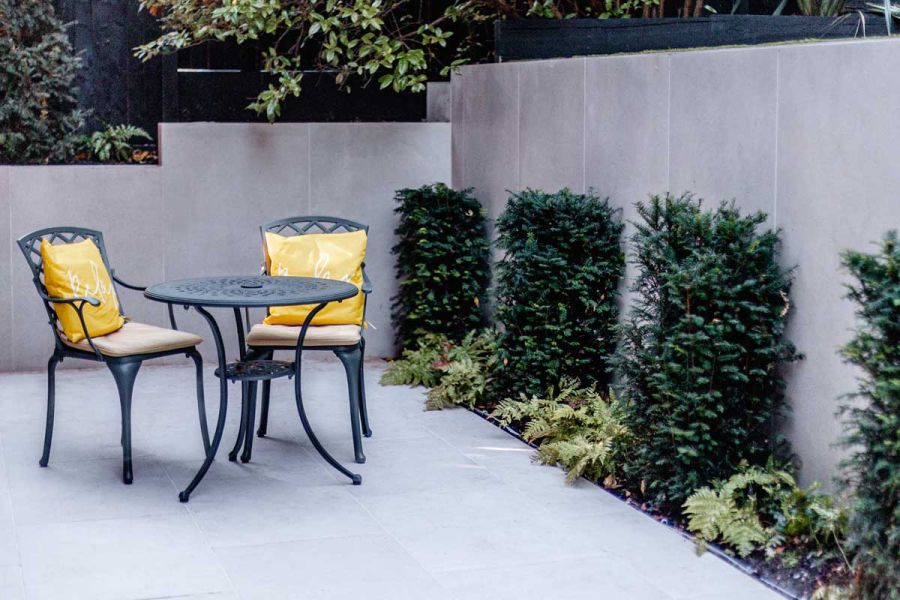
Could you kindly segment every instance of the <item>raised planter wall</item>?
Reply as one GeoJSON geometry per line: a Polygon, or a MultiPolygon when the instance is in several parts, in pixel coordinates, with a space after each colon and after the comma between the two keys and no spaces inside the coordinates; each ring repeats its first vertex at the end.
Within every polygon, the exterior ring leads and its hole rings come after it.
{"type": "Polygon", "coordinates": [[[495,23],[495,44],[498,61],[527,60],[679,49],[741,45],[753,45],[807,39],[857,38],[887,35],[886,19],[877,15],[859,12],[833,17],[777,16],[765,15],[715,15],[685,19],[677,18],[647,19],[582,19],[562,20],[540,19],[500,20],[495,23]]]}
{"type": "MultiPolygon", "coordinates": [[[[375,287],[366,316],[374,326],[366,332],[368,355],[389,356],[395,353],[389,315],[390,299],[395,292],[392,261],[394,189],[450,179],[450,125],[445,123],[323,124],[194,124],[161,124],[161,166],[74,166],[0,167],[0,340],[0,371],[44,368],[52,350],[52,336],[25,262],[14,240],[31,230],[54,225],[76,225],[103,230],[113,266],[126,281],[143,284],[199,275],[257,273],[262,259],[258,225],[278,218],[306,214],[336,215],[369,223],[371,232],[366,265],[375,287]]],[[[121,289],[126,314],[138,320],[164,326],[167,322],[165,305],[145,300],[139,293],[121,289]]],[[[209,338],[207,326],[195,313],[176,312],[180,326],[209,338]]],[[[230,353],[237,348],[233,320],[228,311],[217,311],[230,353]]],[[[215,357],[211,341],[200,348],[208,361],[215,357]]],[[[64,367],[90,366],[86,361],[66,361],[64,367]]]]}
{"type": "Polygon", "coordinates": [[[783,229],[783,264],[797,267],[788,336],[807,357],[788,371],[788,394],[794,412],[785,429],[803,463],[802,480],[830,484],[842,452],[834,446],[842,429],[835,412],[841,395],[855,390],[855,372],[837,356],[837,349],[848,340],[854,322],[852,305],[843,299],[846,277],[839,268],[839,252],[845,248],[869,249],[887,228],[900,228],[900,120],[889,118],[900,97],[900,40],[875,40],[510,63],[465,67],[453,80],[453,183],[458,187],[472,186],[493,219],[504,209],[508,191],[526,188],[594,190],[622,208],[626,219],[635,218],[633,204],[654,193],[692,191],[712,202],[734,198],[743,209],[768,212],[770,225],[783,229]]]}

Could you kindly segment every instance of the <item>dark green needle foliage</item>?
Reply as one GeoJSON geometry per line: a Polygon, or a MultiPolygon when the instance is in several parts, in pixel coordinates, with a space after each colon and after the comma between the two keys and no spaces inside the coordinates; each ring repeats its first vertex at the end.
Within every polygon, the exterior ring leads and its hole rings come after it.
{"type": "Polygon", "coordinates": [[[396,266],[399,289],[392,306],[392,316],[401,348],[412,348],[420,332],[442,335],[458,343],[471,331],[483,329],[485,322],[485,304],[489,279],[489,246],[482,206],[469,190],[457,191],[439,183],[415,189],[403,189],[396,192],[398,224],[395,232],[398,240],[393,249],[397,261],[396,266]]]}
{"type": "Polygon", "coordinates": [[[80,65],[62,25],[55,17],[52,3],[48,0],[0,0],[0,164],[37,164],[66,161],[73,153],[76,143],[75,132],[82,126],[83,116],[76,108],[76,100],[72,84],[80,65]]]}
{"type": "Polygon", "coordinates": [[[725,203],[706,211],[692,195],[666,196],[637,205],[640,218],[632,242],[639,273],[632,288],[635,298],[628,322],[622,327],[623,341],[615,362],[622,376],[622,391],[631,408],[629,424],[639,442],[628,458],[626,473],[656,504],[677,514],[683,502],[695,490],[731,476],[743,464],[763,465],[778,445],[774,427],[784,404],[781,365],[798,358],[792,345],[782,339],[789,306],[788,295],[792,275],[777,264],[779,233],[759,230],[767,217],[761,213],[743,217],[733,203],[725,203]]]}
{"type": "Polygon", "coordinates": [[[579,379],[584,386],[609,383],[608,359],[616,345],[614,329],[618,315],[618,285],[624,269],[624,254],[621,242],[622,224],[617,210],[593,194],[577,194],[565,189],[555,194],[529,190],[510,196],[504,213],[498,220],[499,246],[505,255],[498,265],[497,304],[496,316],[503,326],[494,396],[498,399],[542,394],[551,387],[557,388],[564,378],[579,379]]]}
{"type": "Polygon", "coordinates": [[[842,349],[846,359],[861,370],[860,386],[854,401],[845,404],[844,411],[849,418],[846,442],[853,452],[847,463],[847,484],[855,491],[849,541],[851,549],[855,554],[854,567],[857,571],[857,591],[860,598],[900,599],[900,248],[897,231],[886,235],[877,254],[846,251],[842,260],[856,281],[850,286],[849,297],[856,304],[859,323],[854,339],[842,349]]]}

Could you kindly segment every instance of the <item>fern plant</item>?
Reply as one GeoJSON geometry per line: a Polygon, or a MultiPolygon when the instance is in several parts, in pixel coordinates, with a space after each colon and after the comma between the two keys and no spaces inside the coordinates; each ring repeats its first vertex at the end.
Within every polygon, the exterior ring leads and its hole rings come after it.
{"type": "Polygon", "coordinates": [[[380,380],[381,385],[399,385],[422,386],[429,388],[437,385],[442,375],[439,365],[447,360],[452,345],[445,336],[438,334],[426,334],[420,332],[414,348],[404,350],[400,358],[389,363],[380,380]]]}
{"type": "Polygon", "coordinates": [[[450,406],[463,405],[471,408],[483,401],[488,384],[491,380],[496,360],[497,343],[495,331],[471,331],[458,343],[454,343],[444,336],[436,334],[421,334],[416,348],[404,351],[401,359],[391,362],[381,379],[383,385],[420,385],[430,388],[426,403],[426,410],[439,410],[450,406]]]}
{"type": "Polygon", "coordinates": [[[595,481],[617,476],[620,455],[630,442],[630,433],[625,424],[625,407],[612,393],[608,398],[601,395],[594,386],[584,387],[577,380],[566,378],[561,381],[558,391],[550,388],[545,397],[533,396],[527,399],[523,394],[520,401],[508,399],[501,402],[492,414],[503,425],[525,421],[523,436],[527,441],[539,444],[535,460],[543,464],[562,466],[567,471],[566,482],[571,483],[582,476],[595,481]]]}
{"type": "Polygon", "coordinates": [[[788,554],[810,548],[818,552],[837,552],[843,556],[841,542],[847,521],[847,512],[835,506],[831,497],[818,492],[818,483],[804,489],[798,486],[792,474],[786,468],[778,468],[771,458],[765,467],[748,467],[745,463],[739,471],[726,480],[697,490],[683,503],[684,513],[688,518],[687,529],[697,535],[698,548],[702,551],[707,542],[719,541],[743,558],[757,550],[764,550],[769,558],[774,556],[775,548],[783,545],[789,548],[788,554]]]}
{"type": "Polygon", "coordinates": [[[151,137],[144,129],[130,125],[108,126],[103,130],[94,132],[89,136],[84,136],[81,143],[81,149],[87,155],[89,159],[101,162],[132,162],[134,150],[132,144],[134,140],[141,139],[152,141],[151,137]]]}

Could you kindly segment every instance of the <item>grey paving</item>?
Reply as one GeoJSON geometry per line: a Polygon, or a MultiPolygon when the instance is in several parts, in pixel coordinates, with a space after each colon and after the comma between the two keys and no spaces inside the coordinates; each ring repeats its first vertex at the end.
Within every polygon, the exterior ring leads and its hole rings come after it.
{"type": "MultiPolygon", "coordinates": [[[[44,408],[44,375],[38,372],[0,375],[0,599],[129,600],[163,598],[219,600],[356,599],[500,600],[526,597],[663,599],[776,597],[766,588],[709,554],[697,558],[691,543],[588,483],[566,486],[559,470],[530,464],[531,449],[467,411],[423,412],[423,390],[376,385],[383,363],[366,365],[373,438],[366,440],[367,464],[354,466],[364,477],[363,486],[350,486],[318,458],[301,432],[287,382],[274,386],[268,439],[257,440],[250,465],[229,463],[222,454],[188,505],[178,503],[176,493],[188,480],[202,457],[189,366],[147,366],[138,377],[134,405],[135,482],[131,487],[120,484],[118,405],[111,377],[105,370],[68,370],[58,374],[57,427],[50,467],[38,468],[44,408]]],[[[321,358],[306,363],[304,385],[312,421],[324,442],[342,462],[352,460],[343,372],[338,362],[321,358]]],[[[237,412],[232,402],[225,444],[234,439],[237,412]]]]}

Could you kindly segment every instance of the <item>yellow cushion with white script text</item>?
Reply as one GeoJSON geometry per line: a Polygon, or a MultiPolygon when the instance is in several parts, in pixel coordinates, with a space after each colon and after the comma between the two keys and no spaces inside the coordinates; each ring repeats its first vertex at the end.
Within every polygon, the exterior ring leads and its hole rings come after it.
{"type": "MultiPolygon", "coordinates": [[[[362,266],[365,257],[367,242],[367,232],[361,230],[347,233],[307,234],[288,237],[269,232],[265,234],[267,270],[271,276],[301,276],[340,280],[351,283],[360,289],[363,283],[362,266]]],[[[364,295],[360,292],[354,297],[343,301],[330,303],[313,318],[311,325],[363,325],[364,295]]],[[[315,305],[303,306],[271,307],[264,323],[270,325],[301,325],[315,305]]]]}
{"type": "MultiPolygon", "coordinates": [[[[118,330],[124,325],[124,320],[120,313],[118,301],[114,287],[99,250],[91,239],[80,242],[54,245],[42,239],[41,254],[43,264],[44,284],[50,296],[59,298],[92,297],[100,301],[100,305],[95,307],[85,303],[83,307],[83,314],[86,327],[92,337],[99,337],[118,330]]],[[[65,336],[75,344],[86,337],[74,305],[69,304],[52,304],[65,336]]]]}

